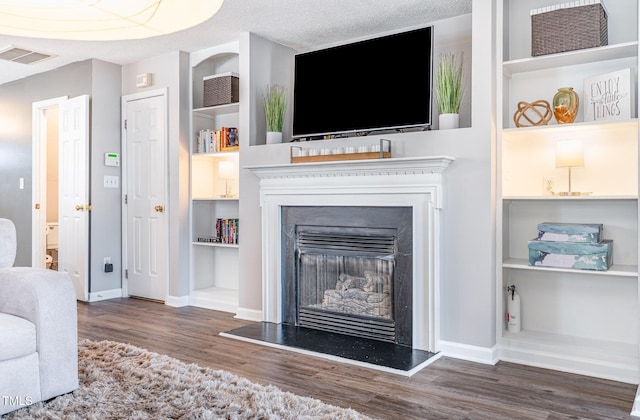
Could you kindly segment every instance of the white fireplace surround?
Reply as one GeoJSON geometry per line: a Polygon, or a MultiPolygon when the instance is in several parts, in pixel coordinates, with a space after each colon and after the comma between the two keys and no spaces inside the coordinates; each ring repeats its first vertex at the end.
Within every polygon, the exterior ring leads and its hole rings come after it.
{"type": "Polygon", "coordinates": [[[247,167],[260,179],[260,200],[262,220],[262,315],[264,322],[282,323],[282,276],[280,264],[281,244],[281,207],[286,206],[390,206],[411,207],[413,216],[413,348],[437,353],[439,340],[440,230],[440,213],[443,201],[442,173],[455,159],[445,156],[399,158],[256,166],[247,167]]]}

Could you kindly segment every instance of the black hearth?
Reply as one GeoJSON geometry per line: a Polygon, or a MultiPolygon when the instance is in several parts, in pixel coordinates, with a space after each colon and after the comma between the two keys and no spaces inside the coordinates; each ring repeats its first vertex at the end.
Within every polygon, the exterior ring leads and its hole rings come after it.
{"type": "Polygon", "coordinates": [[[282,208],[282,242],[281,265],[283,269],[282,298],[283,324],[357,337],[382,341],[412,347],[412,209],[408,207],[394,207],[290,206],[282,208]]]}

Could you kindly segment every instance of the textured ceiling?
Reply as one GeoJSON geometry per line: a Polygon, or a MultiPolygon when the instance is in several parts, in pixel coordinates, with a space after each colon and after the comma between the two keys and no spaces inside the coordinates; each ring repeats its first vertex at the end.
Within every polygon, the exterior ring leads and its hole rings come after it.
{"type": "Polygon", "coordinates": [[[0,36],[0,48],[11,45],[55,55],[55,57],[36,64],[28,65],[0,62],[0,84],[45,71],[73,62],[94,58],[118,64],[125,64],[177,50],[190,52],[231,41],[241,32],[251,32],[300,51],[420,25],[434,21],[471,12],[471,0],[226,0],[221,9],[212,19],[193,28],[170,35],[141,40],[92,42],[49,40],[30,38],[0,36]]]}

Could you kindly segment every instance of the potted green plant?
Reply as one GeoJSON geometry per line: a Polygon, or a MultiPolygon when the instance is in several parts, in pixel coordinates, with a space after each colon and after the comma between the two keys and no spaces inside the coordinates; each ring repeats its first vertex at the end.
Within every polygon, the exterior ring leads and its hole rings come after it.
{"type": "Polygon", "coordinates": [[[462,57],[449,53],[447,54],[442,54],[437,71],[437,98],[439,113],[439,129],[458,128],[459,122],[459,114],[463,93],[462,62],[462,57]]]}
{"type": "Polygon", "coordinates": [[[268,87],[264,97],[264,108],[267,126],[267,144],[278,143],[282,142],[282,131],[286,106],[286,93],[284,88],[280,86],[275,85],[268,87]]]}

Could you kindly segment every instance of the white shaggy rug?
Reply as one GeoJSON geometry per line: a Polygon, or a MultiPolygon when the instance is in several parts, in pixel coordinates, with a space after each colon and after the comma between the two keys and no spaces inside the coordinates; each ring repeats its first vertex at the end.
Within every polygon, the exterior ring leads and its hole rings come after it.
{"type": "Polygon", "coordinates": [[[171,357],[151,352],[131,345],[109,341],[98,342],[84,340],[79,343],[79,389],[71,393],[6,414],[6,420],[43,418],[48,419],[308,419],[368,419],[351,409],[344,409],[329,405],[315,399],[297,396],[274,387],[256,384],[227,372],[185,363],[171,357]]]}

